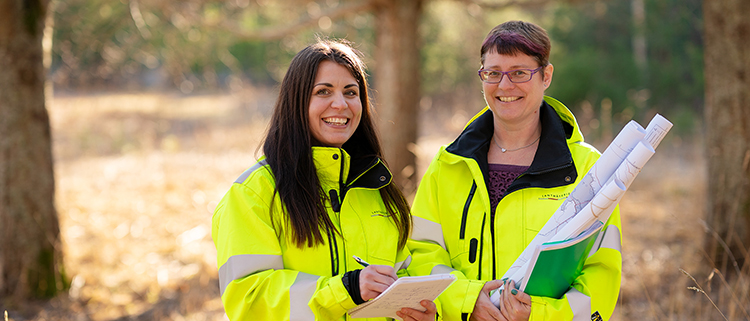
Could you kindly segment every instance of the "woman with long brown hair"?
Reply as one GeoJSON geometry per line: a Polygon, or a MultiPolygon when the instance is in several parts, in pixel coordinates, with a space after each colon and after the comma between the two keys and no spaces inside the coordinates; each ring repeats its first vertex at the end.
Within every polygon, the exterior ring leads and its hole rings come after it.
{"type": "MultiPolygon", "coordinates": [[[[294,57],[283,80],[263,148],[264,156],[237,179],[214,211],[212,233],[217,250],[221,293],[226,312],[230,319],[289,320],[340,320],[348,318],[346,311],[378,295],[400,276],[405,275],[411,257],[405,245],[411,229],[411,220],[408,203],[392,181],[392,176],[383,159],[372,116],[364,65],[357,51],[345,42],[320,40],[301,51],[294,57]],[[372,264],[362,268],[353,257],[358,256],[372,264]]],[[[400,316],[406,320],[434,320],[436,308],[433,302],[423,301],[426,312],[402,308],[400,316]]]]}

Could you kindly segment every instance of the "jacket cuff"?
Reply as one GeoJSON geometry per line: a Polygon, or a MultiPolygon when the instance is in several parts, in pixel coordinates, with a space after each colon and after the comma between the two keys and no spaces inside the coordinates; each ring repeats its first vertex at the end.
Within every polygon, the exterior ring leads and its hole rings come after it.
{"type": "Polygon", "coordinates": [[[359,280],[361,269],[349,271],[342,276],[342,282],[347,291],[355,304],[359,305],[365,302],[362,298],[361,295],[359,280]]]}
{"type": "Polygon", "coordinates": [[[328,308],[335,309],[334,306],[338,306],[342,309],[342,313],[344,313],[348,310],[357,306],[352,299],[349,294],[347,290],[344,286],[342,280],[343,275],[339,275],[329,279],[328,284],[328,290],[333,299],[331,303],[335,303],[333,305],[329,305],[328,308]]]}
{"type": "Polygon", "coordinates": [[[469,280],[469,281],[466,287],[464,299],[462,306],[461,313],[469,313],[473,312],[476,302],[481,291],[486,281],[473,280],[469,280]]]}

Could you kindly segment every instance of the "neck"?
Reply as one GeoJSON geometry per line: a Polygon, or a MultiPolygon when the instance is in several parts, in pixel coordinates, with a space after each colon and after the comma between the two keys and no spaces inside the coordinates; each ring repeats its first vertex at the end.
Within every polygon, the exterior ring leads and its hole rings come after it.
{"type": "Polygon", "coordinates": [[[514,123],[509,123],[494,119],[494,130],[493,139],[503,148],[510,150],[528,145],[537,140],[538,140],[541,134],[541,124],[538,117],[532,117],[534,118],[526,122],[514,123]]]}

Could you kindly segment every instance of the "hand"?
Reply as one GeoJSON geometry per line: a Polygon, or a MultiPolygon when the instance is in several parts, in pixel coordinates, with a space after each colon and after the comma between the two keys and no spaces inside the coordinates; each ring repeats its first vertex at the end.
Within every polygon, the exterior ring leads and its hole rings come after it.
{"type": "Polygon", "coordinates": [[[489,296],[489,292],[500,287],[503,283],[499,280],[494,280],[485,283],[478,297],[471,315],[470,320],[477,321],[495,321],[493,320],[507,321],[507,320],[490,300],[489,296]]]}
{"type": "Polygon", "coordinates": [[[398,278],[393,267],[384,265],[370,265],[361,270],[359,277],[360,296],[365,302],[376,297],[390,286],[398,278]]]}
{"type": "Polygon", "coordinates": [[[514,281],[510,280],[508,285],[507,283],[505,289],[501,295],[500,302],[501,309],[500,310],[502,315],[509,321],[526,321],[530,318],[531,298],[527,293],[516,290],[514,281]]]}
{"type": "Polygon", "coordinates": [[[415,309],[409,308],[403,308],[395,313],[405,321],[431,321],[435,320],[436,312],[436,306],[434,302],[427,300],[423,300],[419,303],[427,310],[423,312],[415,309]]]}

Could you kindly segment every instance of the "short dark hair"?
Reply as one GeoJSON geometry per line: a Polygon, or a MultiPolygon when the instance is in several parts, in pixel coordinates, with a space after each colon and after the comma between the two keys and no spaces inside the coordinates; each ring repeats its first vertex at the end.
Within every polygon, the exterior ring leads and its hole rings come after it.
{"type": "Polygon", "coordinates": [[[493,51],[503,55],[513,55],[521,53],[531,56],[538,62],[540,66],[545,66],[549,64],[549,56],[551,48],[551,43],[548,34],[544,29],[537,25],[532,23],[521,21],[508,21],[497,26],[490,31],[484,40],[481,49],[481,63],[484,67],[485,54],[493,51]]]}
{"type": "MultiPolygon", "coordinates": [[[[311,147],[319,144],[311,134],[308,118],[310,103],[316,77],[320,63],[325,60],[334,62],[348,69],[358,84],[362,109],[362,116],[359,124],[352,136],[342,147],[353,159],[376,156],[382,159],[382,151],[372,114],[372,107],[369,98],[365,67],[360,54],[348,41],[340,40],[319,39],[302,50],[292,59],[288,70],[282,81],[267,134],[263,143],[263,152],[275,178],[276,190],[282,202],[287,220],[292,229],[292,242],[301,247],[325,242],[321,230],[331,234],[337,230],[327,214],[325,199],[312,156],[311,147]]],[[[390,216],[400,231],[399,248],[405,246],[411,227],[409,206],[400,190],[392,183],[379,190],[390,216]]]]}

